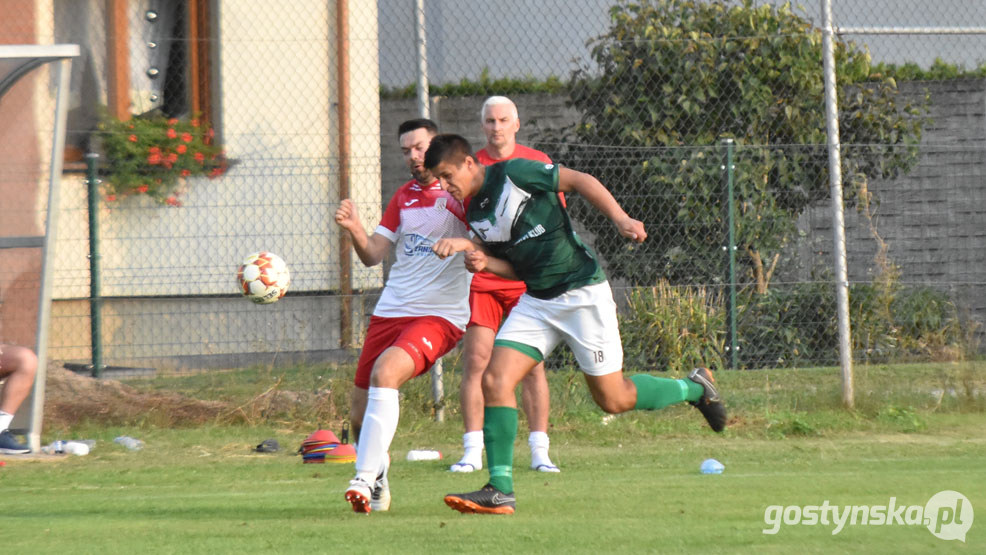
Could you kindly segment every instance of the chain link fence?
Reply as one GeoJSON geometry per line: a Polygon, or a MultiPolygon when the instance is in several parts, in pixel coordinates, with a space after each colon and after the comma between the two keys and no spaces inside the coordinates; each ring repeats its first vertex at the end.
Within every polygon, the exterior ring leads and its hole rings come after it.
{"type": "MultiPolygon", "coordinates": [[[[420,114],[414,87],[423,68],[431,88],[427,109],[443,131],[460,133],[482,147],[479,108],[487,95],[506,94],[518,104],[523,125],[518,141],[545,151],[556,161],[599,177],[631,215],[645,222],[650,238],[638,247],[627,243],[591,207],[572,197],[569,212],[605,265],[621,305],[628,366],[668,368],[703,362],[742,368],[831,365],[839,362],[818,3],[794,9],[772,2],[618,2],[598,0],[511,2],[385,0],[348,3],[348,40],[337,45],[338,3],[299,1],[271,9],[262,2],[97,1],[29,3],[31,17],[5,16],[0,39],[80,43],[85,54],[74,70],[68,156],[56,258],[50,357],[84,364],[91,358],[85,152],[100,152],[99,239],[105,364],[133,368],[237,367],[261,363],[327,360],[358,340],[386,273],[345,257],[332,216],[346,187],[371,231],[392,191],[408,179],[395,139],[398,122],[420,114]],[[146,182],[109,189],[126,177],[106,146],[176,149],[182,138],[149,145],[124,128],[108,132],[123,80],[125,115],[171,127],[188,124],[193,138],[220,150],[206,172],[178,176],[154,197],[155,179],[169,180],[158,163],[140,170],[146,182]],[[235,272],[241,258],[257,250],[275,251],[287,261],[293,277],[289,295],[271,306],[256,307],[236,294],[235,272]],[[349,54],[349,128],[340,116],[340,46],[349,54]],[[114,44],[129,52],[123,71],[114,44]],[[426,38],[422,65],[415,37],[426,38]]],[[[986,9],[974,2],[874,2],[834,0],[853,344],[856,361],[953,360],[976,352],[986,311],[985,231],[986,83],[978,70],[986,34],[986,9]]],[[[29,175],[33,160],[5,162],[29,175]]],[[[4,190],[24,179],[10,169],[4,190]]]]}

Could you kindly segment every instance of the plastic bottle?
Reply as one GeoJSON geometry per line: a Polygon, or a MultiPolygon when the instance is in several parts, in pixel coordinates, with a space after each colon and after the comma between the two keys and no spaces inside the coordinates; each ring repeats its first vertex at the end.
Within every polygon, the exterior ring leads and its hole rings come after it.
{"type": "Polygon", "coordinates": [[[63,452],[65,453],[79,456],[88,455],[90,451],[90,448],[88,444],[80,441],[68,441],[63,443],[63,452]]]}
{"type": "Polygon", "coordinates": [[[61,440],[56,440],[50,444],[42,447],[41,449],[43,453],[48,454],[59,454],[64,453],[64,446],[65,442],[61,440]]]}
{"type": "Polygon", "coordinates": [[[114,438],[114,442],[121,445],[130,450],[135,451],[142,449],[143,445],[144,445],[142,441],[128,436],[121,436],[114,438]]]}
{"type": "Polygon", "coordinates": [[[442,458],[441,452],[434,450],[410,450],[407,455],[407,461],[438,460],[442,458]]]}
{"type": "Polygon", "coordinates": [[[720,462],[715,459],[710,458],[703,461],[700,468],[701,473],[706,474],[721,474],[724,470],[724,465],[720,462]]]}

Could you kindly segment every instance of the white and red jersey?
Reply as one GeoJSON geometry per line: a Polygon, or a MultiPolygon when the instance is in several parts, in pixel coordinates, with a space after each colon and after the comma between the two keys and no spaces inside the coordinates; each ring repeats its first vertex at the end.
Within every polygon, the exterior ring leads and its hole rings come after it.
{"type": "Polygon", "coordinates": [[[464,331],[470,315],[468,295],[472,274],[466,270],[462,252],[441,260],[431,249],[434,243],[443,238],[468,237],[463,205],[440,187],[438,180],[426,187],[412,179],[399,188],[391,199],[375,232],[394,242],[396,259],[373,315],[383,317],[440,316],[464,331]]]}

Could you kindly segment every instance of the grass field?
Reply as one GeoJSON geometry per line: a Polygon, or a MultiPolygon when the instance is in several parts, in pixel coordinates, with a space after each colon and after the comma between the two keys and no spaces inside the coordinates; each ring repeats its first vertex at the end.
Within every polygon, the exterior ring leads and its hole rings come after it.
{"type": "MultiPolygon", "coordinates": [[[[576,373],[552,373],[552,455],[564,472],[552,476],[527,470],[526,426],[522,421],[514,472],[519,509],[512,517],[461,515],[442,504],[443,493],[474,490],[483,484],[487,474],[459,475],[446,472],[448,461],[408,462],[402,459],[410,448],[437,448],[452,458],[460,453],[461,422],[450,405],[446,423],[432,423],[427,406],[427,380],[419,380],[404,391],[402,419],[393,448],[392,511],[364,516],[353,514],[341,496],[352,473],[352,465],[303,465],[293,451],[315,426],[303,417],[320,411],[258,414],[248,401],[271,388],[334,387],[343,391],[344,378],[333,383],[326,368],[266,369],[157,379],[137,384],[143,390],[162,389],[227,402],[236,409],[206,425],[178,428],[158,426],[152,414],[137,426],[91,421],[51,432],[59,438],[90,438],[99,441],[90,456],[32,460],[7,457],[0,471],[0,535],[5,553],[323,553],[344,549],[347,553],[542,552],[548,553],[737,552],[984,552],[986,497],[985,375],[982,364],[863,367],[857,369],[857,409],[849,412],[839,407],[838,372],[830,369],[719,373],[734,420],[725,435],[709,433],[696,410],[683,405],[657,413],[630,413],[609,419],[591,406],[576,373]],[[835,524],[783,524],[770,536],[764,514],[769,506],[888,506],[922,507],[940,490],[960,491],[981,514],[963,542],[938,539],[922,524],[846,525],[836,533],[835,524]],[[249,449],[267,437],[277,438],[285,449],[276,455],[253,454],[249,449]],[[147,447],[134,453],[111,443],[121,433],[142,438],[147,447]],[[726,465],[723,475],[700,475],[699,463],[712,456],[726,465]]],[[[447,391],[458,387],[453,373],[447,391]]],[[[340,390],[322,402],[333,403],[340,390]]]]}

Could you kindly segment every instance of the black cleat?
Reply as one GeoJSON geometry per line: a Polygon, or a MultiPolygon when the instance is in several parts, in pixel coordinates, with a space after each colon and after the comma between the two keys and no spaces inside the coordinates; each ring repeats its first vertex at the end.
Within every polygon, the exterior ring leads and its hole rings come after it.
{"type": "Polygon", "coordinates": [[[688,375],[688,379],[700,385],[704,388],[704,393],[702,397],[699,401],[689,403],[697,408],[705,418],[712,429],[716,432],[720,432],[725,429],[727,417],[724,404],[715,385],[715,381],[712,372],[705,368],[696,368],[688,375]]]}
{"type": "Polygon", "coordinates": [[[445,495],[444,501],[447,505],[456,510],[463,513],[502,514],[513,514],[515,510],[515,497],[513,493],[505,494],[488,483],[482,489],[469,493],[445,495]]]}

